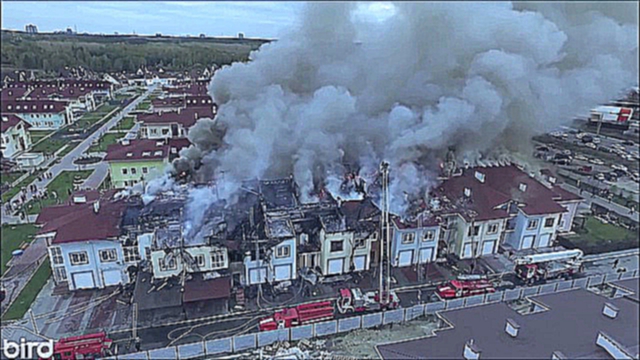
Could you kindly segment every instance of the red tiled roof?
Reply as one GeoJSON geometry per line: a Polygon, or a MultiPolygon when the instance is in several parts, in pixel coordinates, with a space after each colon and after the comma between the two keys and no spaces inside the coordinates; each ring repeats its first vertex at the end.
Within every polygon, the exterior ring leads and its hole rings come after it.
{"type": "Polygon", "coordinates": [[[181,109],[177,111],[170,111],[158,113],[143,114],[139,115],[137,120],[145,124],[160,124],[177,123],[181,124],[185,127],[188,128],[194,125],[199,118],[213,118],[214,115],[212,107],[208,106],[209,107],[190,107],[185,109],[181,109]]]}
{"type": "Polygon", "coordinates": [[[557,201],[562,201],[560,202],[569,201],[575,201],[582,200],[584,199],[580,196],[564,189],[558,186],[554,186],[551,190],[557,195],[557,201]]]}
{"type": "MultiPolygon", "coordinates": [[[[567,211],[554,200],[557,195],[550,189],[546,187],[513,165],[495,167],[471,168],[463,170],[463,174],[446,180],[442,183],[437,192],[445,195],[454,202],[463,199],[464,189],[467,188],[471,189],[471,198],[463,202],[463,207],[477,213],[474,219],[479,221],[504,218],[509,217],[507,207],[497,208],[512,200],[525,205],[519,209],[529,215],[537,215],[566,212],[567,211]],[[485,180],[482,184],[475,176],[476,171],[485,175],[485,180]],[[525,192],[519,189],[521,183],[526,185],[525,192]]],[[[464,218],[470,219],[468,214],[463,214],[464,218]]]]}
{"type": "Polygon", "coordinates": [[[185,282],[183,300],[186,303],[207,300],[224,299],[229,298],[230,294],[231,284],[230,277],[224,277],[208,280],[204,280],[199,277],[194,277],[192,280],[185,282]]]}
{"type": "Polygon", "coordinates": [[[14,114],[8,114],[2,113],[1,116],[1,132],[3,133],[21,122],[23,122],[24,125],[27,129],[31,127],[31,125],[25,121],[14,114]]]}
{"type": "Polygon", "coordinates": [[[107,155],[104,161],[149,160],[155,160],[168,158],[171,153],[171,148],[176,148],[176,154],[184,147],[186,147],[191,143],[186,139],[172,139],[166,140],[140,139],[130,140],[128,145],[124,145],[120,143],[109,145],[107,149],[107,155]]]}
{"type": "Polygon", "coordinates": [[[35,223],[44,225],[39,232],[40,234],[52,232],[57,232],[51,244],[67,243],[83,241],[108,239],[118,237],[121,231],[120,226],[122,215],[127,205],[122,201],[114,201],[104,198],[99,201],[99,207],[97,213],[94,208],[94,204],[96,201],[83,204],[75,204],[46,207],[42,210],[35,223]]]}
{"type": "Polygon", "coordinates": [[[47,99],[55,97],[66,99],[74,100],[82,96],[84,96],[97,89],[90,88],[65,86],[66,87],[45,87],[33,89],[27,96],[27,99],[47,99]]]}
{"type": "Polygon", "coordinates": [[[14,100],[10,101],[2,101],[1,107],[1,112],[24,113],[58,113],[63,112],[68,104],[68,101],[56,100],[14,100]]]}
{"type": "Polygon", "coordinates": [[[0,89],[0,97],[2,101],[12,100],[15,99],[23,97],[24,95],[28,93],[28,89],[25,87],[19,87],[15,88],[11,87],[11,88],[0,89]]]}

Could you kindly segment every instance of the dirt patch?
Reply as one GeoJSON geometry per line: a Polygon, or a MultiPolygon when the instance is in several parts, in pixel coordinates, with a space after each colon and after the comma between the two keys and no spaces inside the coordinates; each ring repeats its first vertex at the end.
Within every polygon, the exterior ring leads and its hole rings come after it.
{"type": "Polygon", "coordinates": [[[425,318],[421,318],[404,324],[395,324],[392,328],[388,325],[380,329],[357,330],[346,334],[330,338],[326,340],[326,350],[335,355],[349,356],[359,359],[379,359],[374,347],[380,344],[418,338],[432,335],[434,330],[438,328],[438,324],[434,320],[430,321],[425,318]]]}

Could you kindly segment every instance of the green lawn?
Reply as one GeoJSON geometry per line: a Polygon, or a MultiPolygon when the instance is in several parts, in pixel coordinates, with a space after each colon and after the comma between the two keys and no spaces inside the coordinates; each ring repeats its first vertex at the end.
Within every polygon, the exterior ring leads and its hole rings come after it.
{"type": "Polygon", "coordinates": [[[576,229],[576,234],[568,238],[571,243],[582,250],[587,254],[597,253],[621,250],[637,247],[639,237],[637,232],[625,229],[625,228],[610,224],[605,224],[601,222],[593,216],[590,216],[586,219],[584,228],[580,228],[576,229]]]}
{"type": "Polygon", "coordinates": [[[18,249],[23,242],[31,242],[33,239],[38,229],[35,225],[29,224],[22,224],[18,225],[2,225],[1,230],[1,238],[0,267],[0,275],[4,275],[7,268],[6,265],[11,258],[12,251],[18,249]]]}
{"type": "Polygon", "coordinates": [[[23,171],[17,171],[15,172],[2,172],[0,175],[2,185],[3,184],[8,183],[6,184],[10,184],[25,174],[25,172],[23,171]]]}
{"type": "Polygon", "coordinates": [[[77,140],[72,140],[74,141],[69,142],[66,148],[61,151],[58,155],[59,158],[61,158],[65,156],[72,151],[79,145],[81,141],[77,140]]]}
{"type": "Polygon", "coordinates": [[[89,128],[100,120],[112,111],[119,107],[116,105],[104,104],[96,110],[85,114],[72,125],[71,127],[77,131],[89,128]]]}
{"type": "Polygon", "coordinates": [[[16,299],[9,308],[2,318],[3,321],[10,320],[22,319],[37,296],[48,280],[51,275],[51,269],[48,257],[47,257],[31,279],[29,283],[25,286],[16,299]]]}
{"type": "Polygon", "coordinates": [[[138,108],[137,106],[136,110],[141,110],[145,111],[151,108],[151,103],[146,101],[142,101],[144,102],[139,103],[138,108]]]}
{"type": "Polygon", "coordinates": [[[32,143],[34,144],[46,136],[53,132],[54,131],[46,130],[31,130],[29,132],[31,139],[32,143]]]}
{"type": "Polygon", "coordinates": [[[68,143],[68,140],[48,138],[33,147],[32,152],[43,152],[47,154],[52,154],[54,153],[68,143]]]}
{"type": "Polygon", "coordinates": [[[19,192],[22,187],[25,187],[32,183],[37,177],[40,173],[41,172],[35,172],[35,173],[29,176],[23,180],[18,184],[16,186],[12,187],[6,192],[2,194],[2,201],[4,202],[8,201],[19,192]]]}
{"type": "Polygon", "coordinates": [[[108,145],[115,144],[118,139],[122,138],[125,134],[117,133],[107,133],[101,137],[98,141],[98,145],[92,145],[88,150],[88,152],[106,152],[108,145]]]}
{"type": "Polygon", "coordinates": [[[126,116],[113,128],[116,130],[128,130],[132,128],[135,124],[135,117],[131,116],[126,116]]]}
{"type": "Polygon", "coordinates": [[[38,201],[34,200],[29,201],[25,206],[28,214],[31,215],[40,213],[42,207],[53,205],[64,202],[69,198],[68,190],[73,190],[73,182],[75,177],[78,176],[82,179],[88,178],[94,170],[84,170],[82,171],[65,171],[60,174],[51,182],[47,188],[48,192],[51,195],[46,199],[42,199],[38,201]],[[54,192],[58,195],[57,199],[52,198],[51,193],[54,192]]]}

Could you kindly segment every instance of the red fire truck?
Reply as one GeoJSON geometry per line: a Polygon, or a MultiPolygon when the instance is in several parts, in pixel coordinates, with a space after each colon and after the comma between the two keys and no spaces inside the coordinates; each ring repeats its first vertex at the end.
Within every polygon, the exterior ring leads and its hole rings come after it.
{"type": "Polygon", "coordinates": [[[496,290],[492,282],[488,280],[480,279],[482,280],[471,280],[467,281],[457,280],[453,280],[443,285],[438,286],[436,292],[437,297],[444,300],[449,299],[459,298],[496,292],[496,290]]]}
{"type": "Polygon", "coordinates": [[[113,342],[104,332],[99,333],[63,338],[56,342],[54,346],[54,352],[53,359],[58,360],[67,360],[94,359],[101,358],[112,355],[111,347],[113,342]]]}
{"type": "Polygon", "coordinates": [[[334,317],[334,310],[332,301],[324,301],[320,302],[299,305],[294,307],[282,309],[274,313],[274,315],[263,319],[260,321],[259,326],[260,331],[268,331],[278,329],[288,328],[300,325],[305,325],[310,323],[333,319],[334,317]]]}
{"type": "Polygon", "coordinates": [[[378,295],[378,291],[372,291],[364,293],[358,288],[349,289],[345,288],[339,290],[339,295],[335,302],[331,300],[300,305],[275,312],[273,316],[262,319],[259,324],[260,331],[268,331],[272,330],[292,327],[326,320],[330,320],[335,318],[336,311],[341,314],[356,312],[378,311],[384,309],[394,309],[399,307],[399,300],[395,292],[391,291],[389,295],[390,301],[386,306],[382,304],[378,295]]]}

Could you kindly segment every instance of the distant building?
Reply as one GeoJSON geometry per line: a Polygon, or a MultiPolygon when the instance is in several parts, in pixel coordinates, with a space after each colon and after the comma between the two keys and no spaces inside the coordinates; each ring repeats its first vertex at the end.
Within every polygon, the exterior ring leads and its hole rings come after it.
{"type": "Polygon", "coordinates": [[[19,117],[13,114],[3,114],[1,116],[1,130],[2,132],[0,145],[2,146],[2,154],[3,158],[12,158],[16,155],[30,148],[32,143],[28,130],[31,126],[31,125],[19,117]]]}
{"type": "Polygon", "coordinates": [[[70,35],[74,34],[74,32],[72,28],[68,27],[66,30],[66,34],[70,35]]]}
{"type": "Polygon", "coordinates": [[[207,36],[203,33],[199,35],[200,38],[204,38],[207,36]]]}
{"type": "Polygon", "coordinates": [[[32,24],[29,24],[25,26],[25,32],[29,34],[37,34],[38,32],[37,26],[36,26],[32,24]]]}
{"type": "Polygon", "coordinates": [[[244,39],[244,33],[238,33],[238,39],[244,39]]]}
{"type": "Polygon", "coordinates": [[[104,160],[108,162],[112,186],[115,188],[122,188],[133,186],[138,183],[148,181],[162,174],[164,169],[173,159],[177,157],[180,150],[189,145],[189,141],[186,139],[157,140],[145,139],[137,140],[123,140],[121,143],[109,145],[107,149],[107,155],[104,160]]]}

